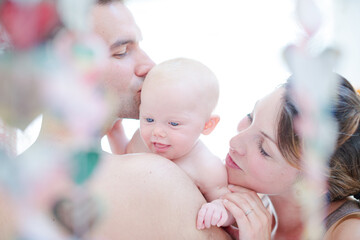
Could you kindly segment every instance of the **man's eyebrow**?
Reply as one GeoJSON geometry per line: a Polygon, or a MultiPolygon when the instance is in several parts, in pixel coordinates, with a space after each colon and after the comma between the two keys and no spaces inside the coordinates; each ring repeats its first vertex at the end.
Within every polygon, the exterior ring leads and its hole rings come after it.
{"type": "Polygon", "coordinates": [[[259,132],[264,136],[264,137],[269,139],[270,140],[276,145],[278,143],[274,142],[276,141],[274,140],[268,135],[262,131],[259,132]]]}
{"type": "Polygon", "coordinates": [[[110,46],[110,50],[112,50],[120,46],[124,45],[135,42],[132,40],[118,40],[116,41],[110,46]]]}

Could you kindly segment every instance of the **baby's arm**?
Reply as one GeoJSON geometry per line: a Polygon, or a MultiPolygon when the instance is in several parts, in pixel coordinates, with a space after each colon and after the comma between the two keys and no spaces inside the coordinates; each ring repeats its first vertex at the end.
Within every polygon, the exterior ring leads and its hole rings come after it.
{"type": "Polygon", "coordinates": [[[212,226],[228,226],[235,222],[234,218],[230,212],[226,210],[225,206],[223,204],[223,200],[218,198],[224,195],[231,192],[227,187],[227,174],[225,166],[224,166],[219,159],[217,164],[211,165],[211,167],[207,172],[207,181],[200,189],[204,195],[208,203],[203,204],[201,208],[198,213],[197,224],[198,229],[210,228],[212,226]]]}
{"type": "Polygon", "coordinates": [[[126,153],[143,153],[150,152],[150,151],[145,144],[142,139],[140,133],[140,129],[138,129],[134,134],[132,138],[126,148],[126,153]]]}

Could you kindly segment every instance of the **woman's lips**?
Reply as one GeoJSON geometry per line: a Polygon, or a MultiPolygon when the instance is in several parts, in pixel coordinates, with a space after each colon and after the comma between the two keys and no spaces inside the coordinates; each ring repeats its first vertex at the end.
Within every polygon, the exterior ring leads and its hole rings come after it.
{"type": "Polygon", "coordinates": [[[231,168],[243,170],[234,162],[229,154],[227,154],[225,162],[227,166],[231,168]]]}

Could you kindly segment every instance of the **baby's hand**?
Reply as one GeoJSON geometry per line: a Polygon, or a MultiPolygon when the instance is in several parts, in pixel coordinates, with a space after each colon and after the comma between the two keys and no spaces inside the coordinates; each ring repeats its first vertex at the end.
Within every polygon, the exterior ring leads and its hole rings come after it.
{"type": "Polygon", "coordinates": [[[215,225],[219,227],[224,225],[224,223],[228,220],[229,216],[223,204],[221,199],[218,199],[213,201],[210,203],[204,203],[198,213],[197,222],[197,228],[199,229],[210,228],[211,226],[215,226],[215,225]]]}

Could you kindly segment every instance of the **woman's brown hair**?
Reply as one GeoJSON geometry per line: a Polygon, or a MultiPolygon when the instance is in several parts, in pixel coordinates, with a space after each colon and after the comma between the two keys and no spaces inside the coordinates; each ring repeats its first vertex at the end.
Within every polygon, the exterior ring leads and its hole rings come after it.
{"type": "MultiPolygon", "coordinates": [[[[360,119],[360,100],[359,96],[350,83],[340,75],[336,75],[338,78],[337,96],[331,109],[334,119],[338,124],[337,141],[336,147],[329,161],[328,192],[330,202],[342,199],[352,195],[359,197],[360,189],[360,127],[359,123],[360,119]]],[[[294,126],[294,120],[299,114],[290,93],[291,83],[292,81],[290,77],[288,81],[284,86],[286,90],[283,100],[283,104],[279,115],[279,119],[277,135],[278,146],[280,151],[287,161],[296,168],[300,168],[300,161],[302,144],[300,136],[296,132],[294,126]]]]}

